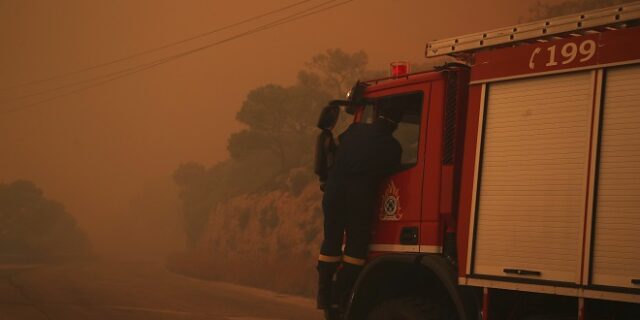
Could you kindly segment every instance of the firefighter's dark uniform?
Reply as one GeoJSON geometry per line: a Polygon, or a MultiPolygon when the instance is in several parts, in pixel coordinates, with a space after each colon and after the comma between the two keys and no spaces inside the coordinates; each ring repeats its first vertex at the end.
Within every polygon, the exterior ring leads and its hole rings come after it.
{"type": "Polygon", "coordinates": [[[325,184],[328,177],[328,169],[332,167],[335,159],[336,146],[334,140],[331,129],[322,128],[322,130],[317,139],[316,146],[315,168],[314,171],[316,175],[318,175],[320,182],[320,188],[324,191],[325,184]]]}
{"type": "Polygon", "coordinates": [[[324,189],[323,205],[324,217],[324,237],[318,261],[319,283],[318,308],[328,309],[328,299],[333,304],[341,302],[345,294],[349,291],[363,266],[367,255],[376,196],[382,178],[400,165],[401,147],[392,134],[397,125],[388,119],[378,118],[372,124],[354,123],[339,138],[338,149],[324,189]],[[329,295],[333,275],[342,261],[342,266],[336,277],[333,299],[329,295]],[[346,234],[344,254],[342,248],[345,232],[346,234]]]}

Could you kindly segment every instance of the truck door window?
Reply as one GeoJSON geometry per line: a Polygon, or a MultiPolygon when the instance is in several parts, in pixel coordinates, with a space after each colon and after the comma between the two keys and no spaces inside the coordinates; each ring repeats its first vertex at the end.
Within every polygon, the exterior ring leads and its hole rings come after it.
{"type": "Polygon", "coordinates": [[[412,167],[417,163],[418,155],[421,117],[423,93],[413,93],[404,95],[381,98],[375,102],[376,109],[389,106],[395,108],[400,108],[402,111],[402,119],[399,123],[397,129],[393,135],[398,140],[402,147],[402,157],[401,161],[403,169],[412,167]]]}

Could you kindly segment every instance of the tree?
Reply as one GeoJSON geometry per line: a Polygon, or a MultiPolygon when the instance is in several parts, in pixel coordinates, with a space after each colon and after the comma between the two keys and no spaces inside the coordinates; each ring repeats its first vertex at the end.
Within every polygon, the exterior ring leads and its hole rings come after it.
{"type": "MultiPolygon", "coordinates": [[[[287,178],[292,169],[301,168],[311,168],[314,142],[317,131],[315,123],[322,107],[330,100],[342,97],[355,82],[366,75],[367,55],[363,51],[347,53],[339,49],[331,49],[313,57],[308,64],[306,69],[299,72],[296,83],[291,86],[267,84],[254,89],[249,92],[236,116],[237,120],[245,125],[244,129],[233,134],[229,138],[227,146],[231,159],[219,163],[209,168],[197,163],[182,164],[174,173],[173,177],[180,189],[186,232],[191,245],[196,243],[204,229],[210,214],[219,202],[239,194],[287,188],[287,178]]],[[[305,179],[296,179],[296,189],[303,189],[299,184],[305,179]]]]}
{"type": "MultiPolygon", "coordinates": [[[[255,155],[255,150],[264,149],[268,149],[269,139],[265,134],[256,131],[244,129],[231,135],[228,141],[228,150],[232,159],[241,161],[245,161],[253,155],[255,155]]],[[[280,149],[276,148],[273,152],[281,153],[280,149]]]]}
{"type": "Polygon", "coordinates": [[[45,198],[43,192],[32,182],[24,180],[19,180],[9,184],[0,184],[0,254],[40,257],[53,257],[77,255],[86,255],[89,251],[89,242],[85,233],[78,227],[74,218],[68,214],[62,204],[45,198]]]}
{"type": "Polygon", "coordinates": [[[241,161],[253,156],[260,152],[266,151],[279,162],[278,172],[283,172],[310,161],[309,150],[305,150],[312,138],[315,130],[314,122],[320,110],[329,99],[329,95],[317,87],[301,83],[288,87],[270,84],[255,89],[250,92],[237,115],[239,121],[247,125],[247,129],[243,130],[232,135],[229,140],[228,149],[233,159],[241,161]]]}
{"type": "Polygon", "coordinates": [[[333,97],[342,97],[356,81],[363,79],[367,71],[368,60],[368,56],[365,52],[361,50],[350,54],[345,52],[340,49],[329,49],[324,53],[315,55],[307,65],[311,71],[319,72],[322,77],[321,81],[325,88],[333,97]]]}
{"type": "Polygon", "coordinates": [[[228,150],[234,161],[244,161],[254,157],[259,153],[267,152],[270,156],[278,160],[280,172],[308,163],[311,159],[310,155],[312,150],[308,148],[312,143],[315,132],[315,121],[322,107],[331,99],[343,95],[356,80],[363,77],[367,72],[366,68],[368,60],[365,52],[346,53],[340,49],[330,49],[325,52],[314,56],[307,64],[308,69],[300,71],[295,85],[287,87],[274,84],[267,84],[250,91],[236,116],[237,120],[246,125],[245,129],[232,135],[228,142],[228,150]]]}
{"type": "Polygon", "coordinates": [[[211,207],[207,205],[209,197],[209,188],[207,188],[207,170],[203,165],[192,162],[180,165],[174,172],[173,178],[180,189],[179,196],[183,203],[184,223],[185,232],[190,245],[193,246],[204,229],[206,224],[211,207]]]}
{"type": "Polygon", "coordinates": [[[310,163],[312,152],[313,138],[316,132],[315,123],[320,110],[329,100],[343,96],[356,80],[365,77],[368,58],[365,52],[346,53],[340,49],[330,49],[325,52],[314,56],[307,64],[308,69],[300,71],[295,85],[288,87],[272,84],[268,84],[250,91],[237,116],[237,120],[245,124],[247,128],[234,134],[229,138],[228,149],[233,159],[237,161],[242,161],[256,156],[256,154],[265,151],[279,163],[278,172],[282,173],[292,168],[310,163]]]}

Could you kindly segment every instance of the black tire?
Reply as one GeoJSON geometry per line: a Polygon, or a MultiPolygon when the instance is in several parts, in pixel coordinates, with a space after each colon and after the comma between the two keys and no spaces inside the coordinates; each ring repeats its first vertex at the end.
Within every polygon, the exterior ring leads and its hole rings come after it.
{"type": "Polygon", "coordinates": [[[367,320],[439,320],[443,319],[440,306],[423,298],[417,297],[407,297],[394,299],[384,302],[373,308],[367,317],[367,320]]]}

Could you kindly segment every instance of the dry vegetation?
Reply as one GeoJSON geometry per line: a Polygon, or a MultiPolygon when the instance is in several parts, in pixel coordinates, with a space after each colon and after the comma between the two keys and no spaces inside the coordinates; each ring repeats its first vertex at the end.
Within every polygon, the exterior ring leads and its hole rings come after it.
{"type": "MultiPolygon", "coordinates": [[[[315,267],[317,251],[321,240],[322,222],[322,213],[320,207],[321,194],[316,183],[309,183],[296,194],[292,190],[286,191],[279,190],[260,194],[241,195],[219,204],[211,215],[200,241],[190,253],[174,256],[169,261],[169,266],[175,271],[202,278],[228,281],[300,295],[311,295],[315,287],[315,267]]],[[[294,179],[289,179],[290,186],[294,179]]]]}

